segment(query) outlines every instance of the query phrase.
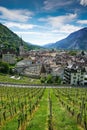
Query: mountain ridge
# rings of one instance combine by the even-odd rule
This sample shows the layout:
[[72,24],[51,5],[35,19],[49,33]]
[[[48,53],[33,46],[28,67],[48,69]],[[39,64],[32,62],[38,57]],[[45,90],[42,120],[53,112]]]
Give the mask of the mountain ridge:
[[[79,30],[72,33],[65,38],[61,40],[56,42],[53,44],[47,44],[47,49],[48,48],[64,49],[68,50],[67,49],[84,50],[87,50],[87,27],[86,27],[84,28],[83,28]],[[45,48],[46,46],[46,45],[44,46]]]

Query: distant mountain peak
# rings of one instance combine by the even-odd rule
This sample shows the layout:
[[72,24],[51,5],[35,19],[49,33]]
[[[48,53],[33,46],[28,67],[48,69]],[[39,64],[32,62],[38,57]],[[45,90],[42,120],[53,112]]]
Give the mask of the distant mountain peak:
[[87,27],[85,27],[81,29],[72,33],[67,37],[66,38],[56,42],[57,43],[47,45],[48,48],[65,49],[69,49],[73,50],[71,49],[80,50],[87,50]]
[[85,27],[81,30],[87,30],[87,27]]

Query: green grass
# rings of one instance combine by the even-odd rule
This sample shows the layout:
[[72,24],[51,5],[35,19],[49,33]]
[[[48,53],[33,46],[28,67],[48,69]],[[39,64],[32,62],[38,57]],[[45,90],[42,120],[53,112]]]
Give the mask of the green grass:
[[52,89],[51,88],[51,92],[52,104],[52,112],[53,116],[52,120],[53,124],[53,130],[79,130],[79,129],[76,122],[69,114],[65,108],[63,108],[63,105],[62,107],[59,101],[58,101],[54,94]]
[[40,102],[39,107],[38,105],[38,109],[34,116],[27,127],[27,129],[25,130],[46,130],[48,126],[47,122],[48,112],[48,91],[46,90],[44,95]]
[[[0,74],[0,82],[4,82],[4,83],[19,83],[19,84],[40,84],[40,80],[38,79],[29,78],[24,76],[20,76],[21,78],[18,80],[17,79],[13,79],[11,78],[11,75],[7,75],[7,74]],[[18,77],[19,77],[19,76]]]
[[17,117],[12,120],[8,120],[8,121],[2,129],[3,130],[17,130],[18,126]]

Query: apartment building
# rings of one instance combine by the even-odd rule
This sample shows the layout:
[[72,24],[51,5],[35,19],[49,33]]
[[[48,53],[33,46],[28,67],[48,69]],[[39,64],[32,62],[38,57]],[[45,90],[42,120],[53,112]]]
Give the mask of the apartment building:
[[67,66],[64,70],[64,82],[65,84],[78,85],[85,85],[86,81],[85,77],[86,73],[85,67],[81,66],[73,65],[69,65],[71,66]]

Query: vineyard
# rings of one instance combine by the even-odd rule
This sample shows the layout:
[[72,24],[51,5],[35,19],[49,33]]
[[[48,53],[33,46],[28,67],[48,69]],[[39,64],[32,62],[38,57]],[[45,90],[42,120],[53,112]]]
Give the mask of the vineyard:
[[25,87],[27,88],[19,87],[0,87],[0,130],[87,130],[87,88],[51,88],[41,87],[31,88]]

